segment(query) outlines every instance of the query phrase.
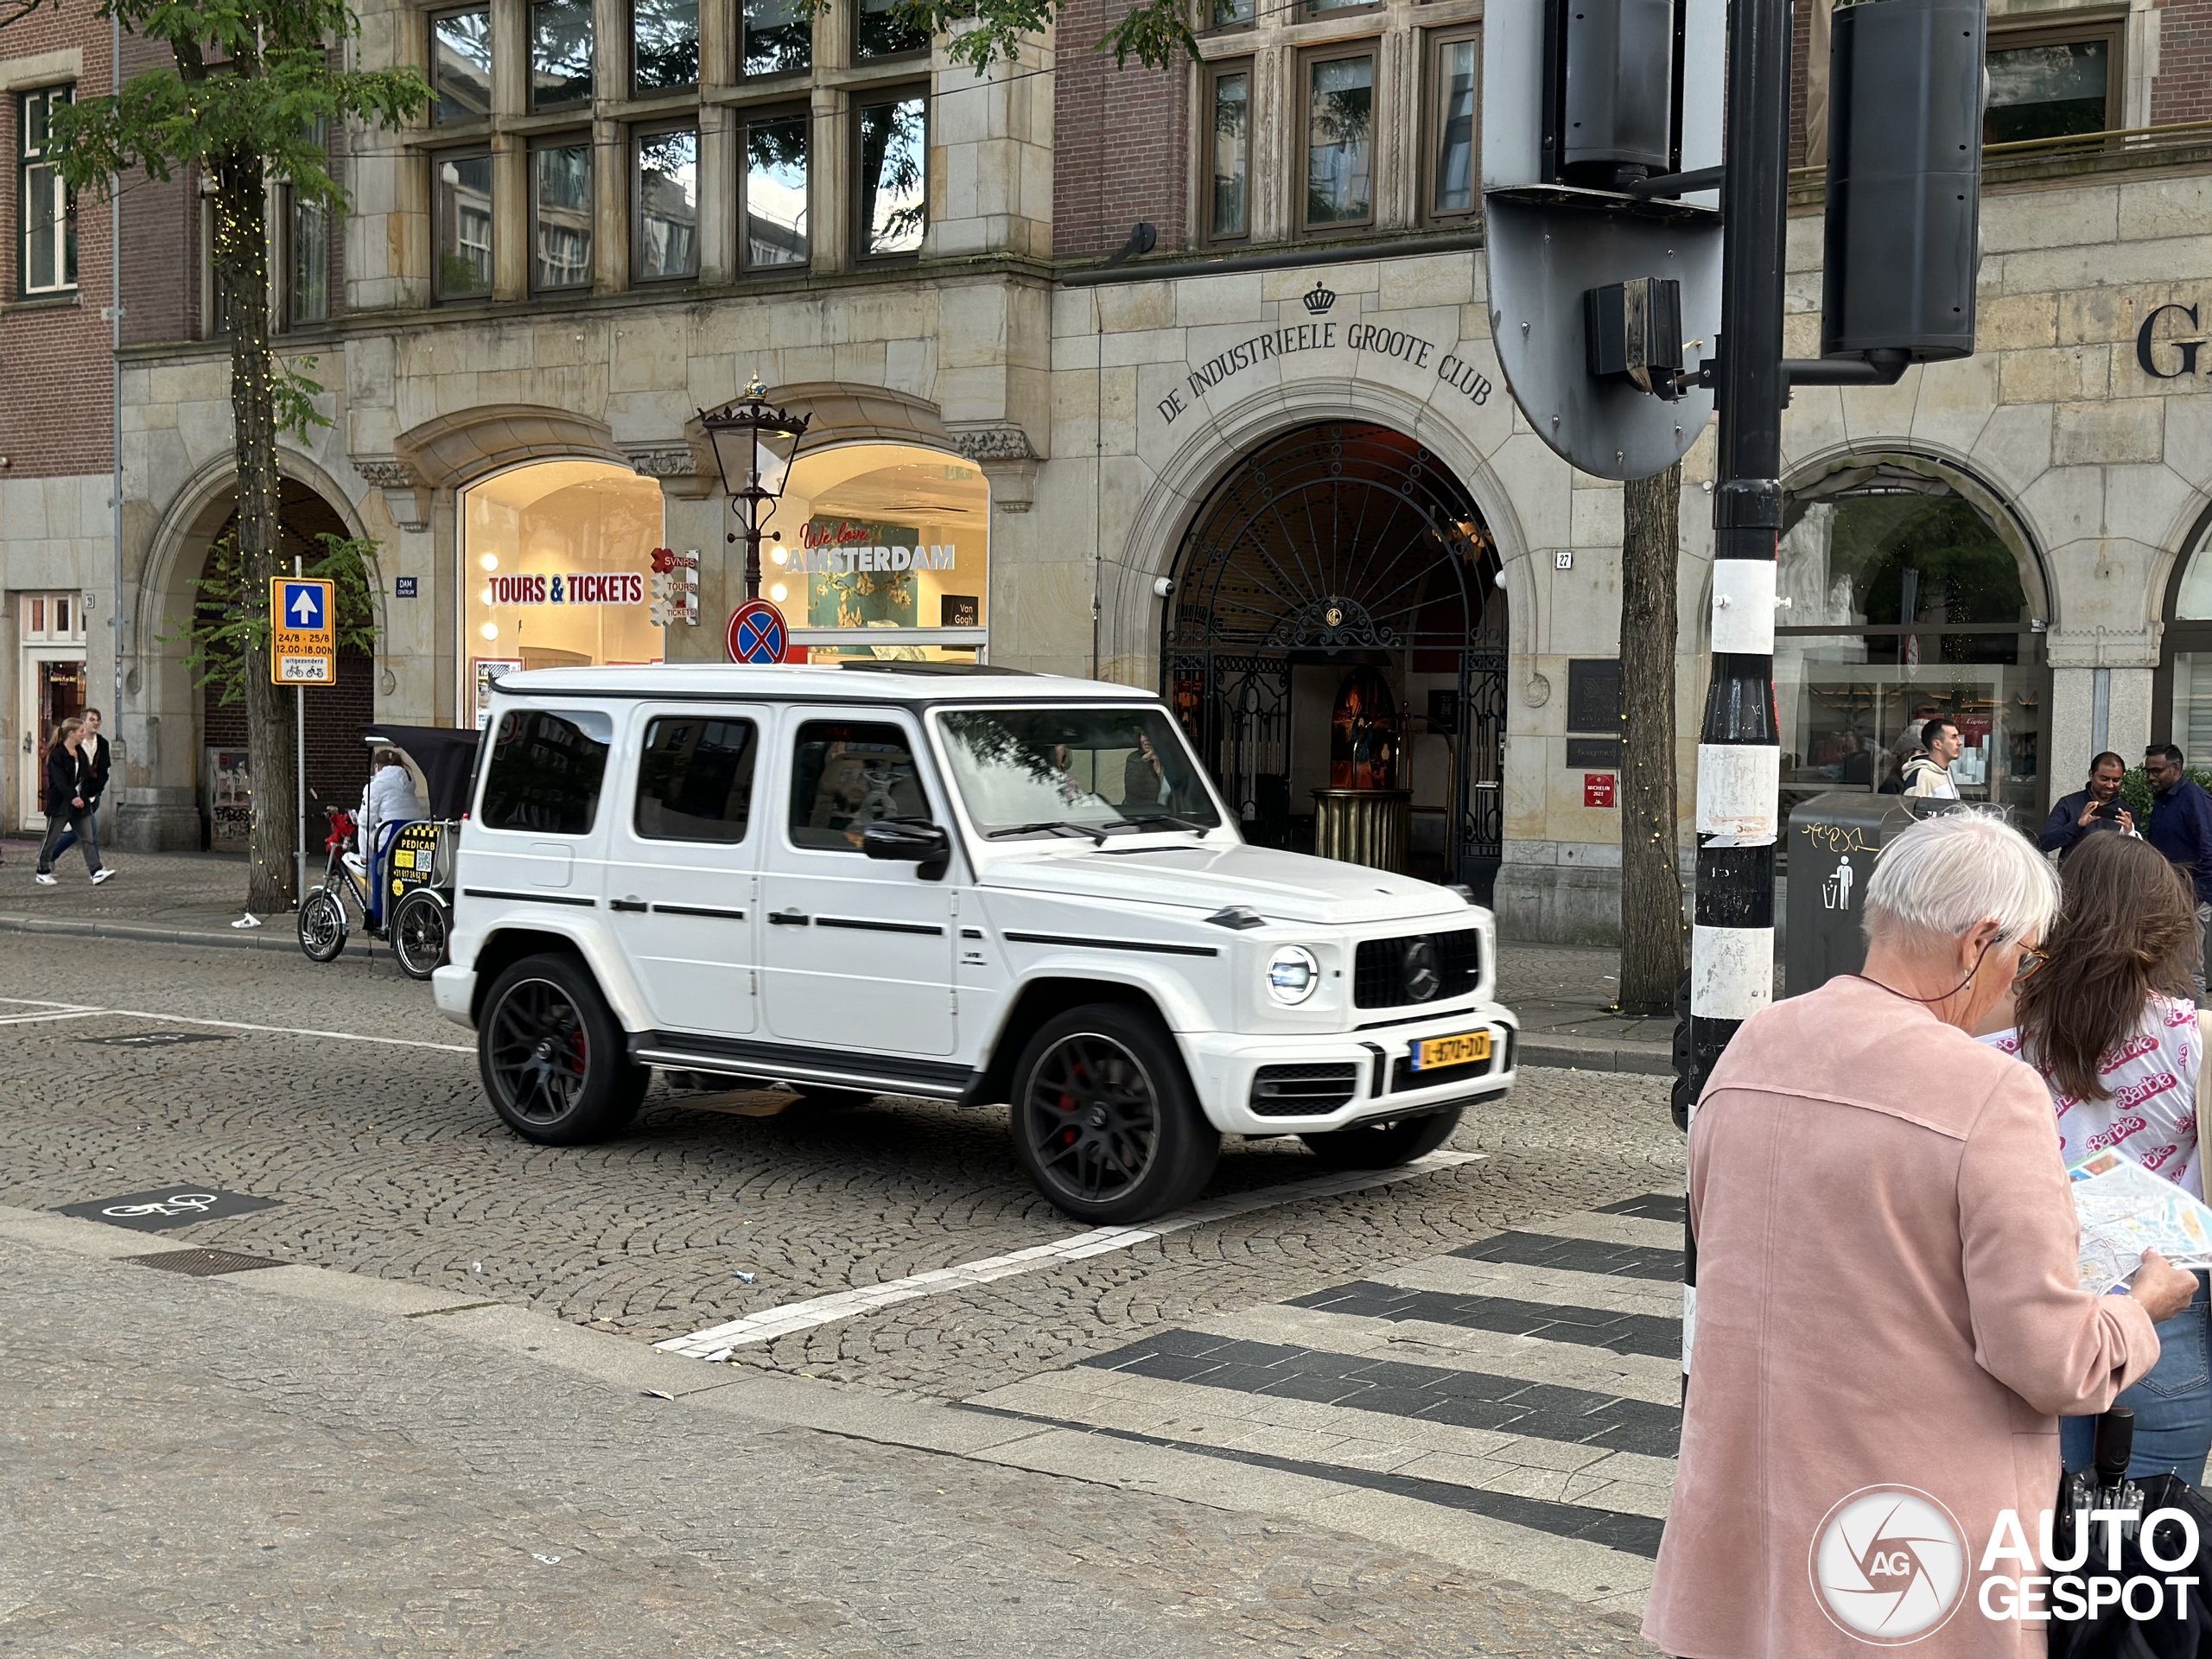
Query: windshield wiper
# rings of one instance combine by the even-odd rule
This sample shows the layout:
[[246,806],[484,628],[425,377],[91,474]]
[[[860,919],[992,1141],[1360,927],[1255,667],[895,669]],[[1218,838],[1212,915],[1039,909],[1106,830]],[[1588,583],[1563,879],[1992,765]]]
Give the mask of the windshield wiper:
[[1119,821],[1122,825],[1133,828],[1152,824],[1163,824],[1172,829],[1190,830],[1203,836],[1211,826],[1181,816],[1166,813],[1153,813],[1125,818]]
[[1107,837],[1098,826],[1065,820],[1046,820],[995,830],[986,833],[984,839],[998,839],[1046,831],[1078,836],[1092,840],[1095,845],[1103,845]]

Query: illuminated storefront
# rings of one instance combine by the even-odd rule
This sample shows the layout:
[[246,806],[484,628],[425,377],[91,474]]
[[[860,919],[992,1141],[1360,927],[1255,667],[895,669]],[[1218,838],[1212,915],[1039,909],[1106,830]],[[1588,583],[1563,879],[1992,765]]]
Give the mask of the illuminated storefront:
[[466,489],[461,495],[461,721],[480,721],[489,682],[499,673],[549,667],[659,662],[664,658],[664,631],[654,617],[652,555],[663,543],[663,500],[660,485],[615,464],[588,460],[556,460],[516,467]]
[[899,444],[854,443],[803,453],[793,464],[785,492],[766,528],[762,592],[785,613],[794,639],[816,662],[867,657],[912,660],[979,660],[987,650],[989,597],[989,488],[978,467],[944,451]]

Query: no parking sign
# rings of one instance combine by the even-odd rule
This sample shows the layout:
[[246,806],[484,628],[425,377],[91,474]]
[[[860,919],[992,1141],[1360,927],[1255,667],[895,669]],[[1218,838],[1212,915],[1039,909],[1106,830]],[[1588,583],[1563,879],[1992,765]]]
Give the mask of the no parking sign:
[[741,664],[774,664],[785,661],[789,639],[787,627],[780,610],[770,601],[756,598],[745,601],[732,613],[726,634],[726,650],[732,662]]

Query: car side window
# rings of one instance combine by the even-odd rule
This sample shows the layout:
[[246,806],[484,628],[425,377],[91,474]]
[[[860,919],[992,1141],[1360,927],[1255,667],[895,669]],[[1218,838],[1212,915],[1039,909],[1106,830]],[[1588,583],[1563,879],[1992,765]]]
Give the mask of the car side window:
[[595,710],[511,709],[501,713],[494,734],[478,822],[487,829],[580,836],[591,831],[613,735],[613,721],[607,715]]
[[887,817],[926,817],[931,812],[908,734],[899,726],[884,723],[813,721],[800,726],[794,742],[788,831],[793,846],[804,849],[859,852],[865,826]]
[[758,728],[753,721],[690,714],[652,718],[647,727],[639,767],[633,823],[639,838],[734,844],[744,841],[747,830],[758,745]]

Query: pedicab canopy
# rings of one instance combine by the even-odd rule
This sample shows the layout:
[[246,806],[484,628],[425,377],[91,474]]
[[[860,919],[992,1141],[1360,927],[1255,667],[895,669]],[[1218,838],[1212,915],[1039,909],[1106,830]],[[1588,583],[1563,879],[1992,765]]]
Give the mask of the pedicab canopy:
[[480,734],[474,728],[433,728],[377,724],[365,728],[363,741],[368,747],[389,747],[406,753],[423,776],[429,818],[439,820],[457,820],[466,816]]

